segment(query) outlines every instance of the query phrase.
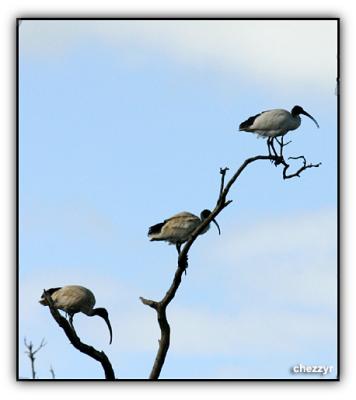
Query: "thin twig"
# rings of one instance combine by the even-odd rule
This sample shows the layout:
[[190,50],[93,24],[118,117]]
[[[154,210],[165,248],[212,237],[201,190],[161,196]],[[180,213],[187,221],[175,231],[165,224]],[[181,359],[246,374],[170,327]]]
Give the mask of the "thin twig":
[[53,380],[54,378],[55,380],[55,373],[51,364],[50,369],[51,370],[49,370],[51,374]]
[[33,343],[30,341],[28,344],[25,337],[24,339],[24,344],[25,346],[28,350],[25,352],[28,356],[30,358],[32,375],[32,379],[36,379],[35,362],[35,354],[42,348],[46,345],[44,338],[42,339],[40,344],[36,350],[33,350]]
[[[287,171],[290,166],[291,165],[286,164],[282,164],[284,165],[283,174],[283,179],[290,179],[294,177],[300,177],[300,174],[305,170],[311,168],[317,168],[323,164],[320,162],[316,164],[306,164],[306,162],[304,160],[303,166],[299,168],[296,172],[288,175],[287,172]],[[299,158],[301,157],[296,157]]]
[[229,169],[230,168],[226,167],[224,168],[220,168],[221,179],[221,183],[220,188],[219,197],[220,197],[223,191],[224,187],[224,181],[226,173]]

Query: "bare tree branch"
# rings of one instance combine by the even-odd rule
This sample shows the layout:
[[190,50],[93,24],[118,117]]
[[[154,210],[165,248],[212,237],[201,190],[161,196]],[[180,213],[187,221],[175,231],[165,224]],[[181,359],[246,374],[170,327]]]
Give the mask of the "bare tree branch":
[[84,343],[80,340],[75,331],[71,327],[67,319],[60,315],[59,311],[54,307],[51,297],[44,289],[44,296],[48,304],[51,313],[53,317],[58,324],[64,331],[71,343],[76,349],[92,358],[101,363],[104,370],[105,375],[105,379],[110,380],[115,380],[115,376],[114,371],[110,362],[108,358],[104,352],[96,350],[95,348]]
[[42,340],[40,344],[36,350],[33,349],[33,343],[30,341],[28,344],[25,337],[24,339],[24,344],[27,349],[28,350],[24,352],[28,355],[31,363],[32,379],[36,379],[35,362],[35,354],[42,348],[46,345],[44,338]]
[[256,161],[263,160],[268,160],[274,162],[275,166],[283,165],[283,179],[289,179],[299,175],[306,169],[315,167],[319,167],[322,163],[314,164],[307,164],[304,156],[296,157],[289,157],[289,159],[303,159],[303,166],[298,169],[295,173],[288,175],[287,172],[290,166],[285,160],[283,154],[283,150],[290,142],[283,144],[283,139],[276,142],[280,145],[279,154],[274,150],[275,155],[260,155],[246,159],[231,178],[224,187],[225,176],[229,168],[220,168],[221,178],[219,196],[215,207],[208,218],[201,223],[192,234],[190,238],[185,244],[178,257],[178,265],[171,285],[161,301],[154,301],[140,297],[141,302],[156,310],[157,318],[161,333],[157,354],[150,374],[149,379],[155,380],[159,378],[169,348],[170,340],[170,327],[166,315],[166,308],[174,297],[180,285],[182,276],[188,265],[188,253],[191,247],[199,235],[214,218],[226,207],[233,201],[227,200],[227,196],[232,186],[247,166]]
[[53,380],[54,378],[55,380],[55,373],[51,364],[50,369],[51,370],[49,370],[51,374]]
[[284,165],[283,174],[283,179],[288,179],[298,176],[296,177],[300,177],[301,172],[309,168],[316,168],[320,166],[321,164],[321,162],[320,162],[316,164],[307,164],[306,160],[304,156],[300,156],[296,157],[290,157],[287,159],[295,159],[293,160],[299,159],[303,159],[303,165],[294,173],[289,175],[288,176],[287,171],[290,166],[290,165],[284,162],[281,163]]
[[220,168],[221,180],[221,182],[219,195],[220,197],[222,193],[224,188],[224,183],[226,172],[230,169],[227,167],[223,168]]

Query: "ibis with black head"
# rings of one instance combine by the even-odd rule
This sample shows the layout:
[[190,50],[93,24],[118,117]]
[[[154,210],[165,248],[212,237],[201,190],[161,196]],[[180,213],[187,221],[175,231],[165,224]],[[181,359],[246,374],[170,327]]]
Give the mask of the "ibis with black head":
[[[198,226],[211,215],[211,211],[206,209],[201,212],[200,217],[186,211],[178,213],[160,223],[154,225],[149,228],[148,235],[150,241],[166,241],[170,244],[175,244],[179,255],[180,253],[181,245],[185,242],[190,239],[191,235]],[[220,227],[214,218],[212,221],[217,227],[220,236]],[[206,233],[210,227],[209,223],[200,234]]]
[[[112,342],[112,329],[106,308],[94,308],[96,301],[94,294],[88,289],[82,286],[76,285],[69,285],[61,287],[46,289],[47,294],[51,297],[54,307],[67,313],[69,317],[69,323],[74,331],[73,320],[74,315],[80,312],[90,317],[97,315],[104,319],[108,327],[110,334],[110,345]],[[43,293],[39,303],[45,306],[49,306]]]
[[296,130],[300,126],[301,122],[300,115],[304,115],[310,118],[316,125],[319,129],[319,123],[307,112],[300,106],[295,105],[290,112],[283,109],[276,109],[264,111],[249,118],[240,124],[239,131],[251,132],[256,134],[260,137],[267,138],[267,143],[270,156],[271,154],[271,146],[274,151],[275,155],[276,153],[273,146],[273,141],[275,137],[283,136],[290,131]]

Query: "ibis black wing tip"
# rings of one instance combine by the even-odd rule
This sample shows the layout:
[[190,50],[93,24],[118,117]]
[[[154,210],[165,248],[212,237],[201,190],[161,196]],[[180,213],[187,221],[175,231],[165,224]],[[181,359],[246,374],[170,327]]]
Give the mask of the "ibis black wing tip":
[[164,221],[163,223],[159,223],[150,227],[149,226],[148,235],[149,236],[153,234],[157,234],[160,233],[161,230],[164,224]]
[[63,288],[61,287],[57,287],[55,288],[51,288],[46,290],[46,293],[50,295],[51,295],[57,291]]
[[247,128],[251,125],[249,122],[249,120],[247,120],[243,122],[239,125],[239,131],[242,131]]
[[260,114],[257,114],[248,118],[248,119],[242,122],[239,126],[239,130],[243,130],[251,127],[253,124],[256,118],[260,116],[263,113],[258,113]]

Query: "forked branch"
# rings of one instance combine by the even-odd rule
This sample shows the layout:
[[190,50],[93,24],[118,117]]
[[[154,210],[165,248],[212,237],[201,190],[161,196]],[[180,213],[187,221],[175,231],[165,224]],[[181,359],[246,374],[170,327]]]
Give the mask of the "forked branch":
[[27,351],[25,352],[28,356],[30,360],[31,364],[31,367],[32,379],[36,379],[35,362],[35,356],[37,352],[43,348],[46,344],[44,339],[43,338],[39,346],[35,350],[32,341],[31,341],[28,343],[25,337],[24,339],[24,344],[27,349]]
[[226,207],[233,201],[227,199],[230,189],[248,165],[260,160],[273,162],[276,166],[283,165],[283,179],[289,179],[300,175],[306,169],[315,167],[319,167],[322,163],[314,164],[307,164],[304,156],[294,157],[290,157],[287,159],[303,159],[303,165],[295,172],[291,174],[286,173],[290,166],[283,157],[283,148],[291,142],[284,143],[277,140],[280,147],[279,152],[269,155],[260,155],[246,159],[231,178],[225,185],[226,174],[229,168],[220,168],[221,177],[219,195],[214,209],[208,217],[195,229],[190,238],[185,244],[178,257],[178,265],[170,287],[161,301],[154,301],[140,297],[142,303],[151,307],[156,311],[157,318],[161,333],[158,350],[149,378],[155,380],[159,378],[169,347],[170,341],[170,327],[166,315],[166,311],[167,307],[174,297],[180,285],[183,273],[186,269],[188,265],[188,253],[191,247],[199,235],[214,218]]

